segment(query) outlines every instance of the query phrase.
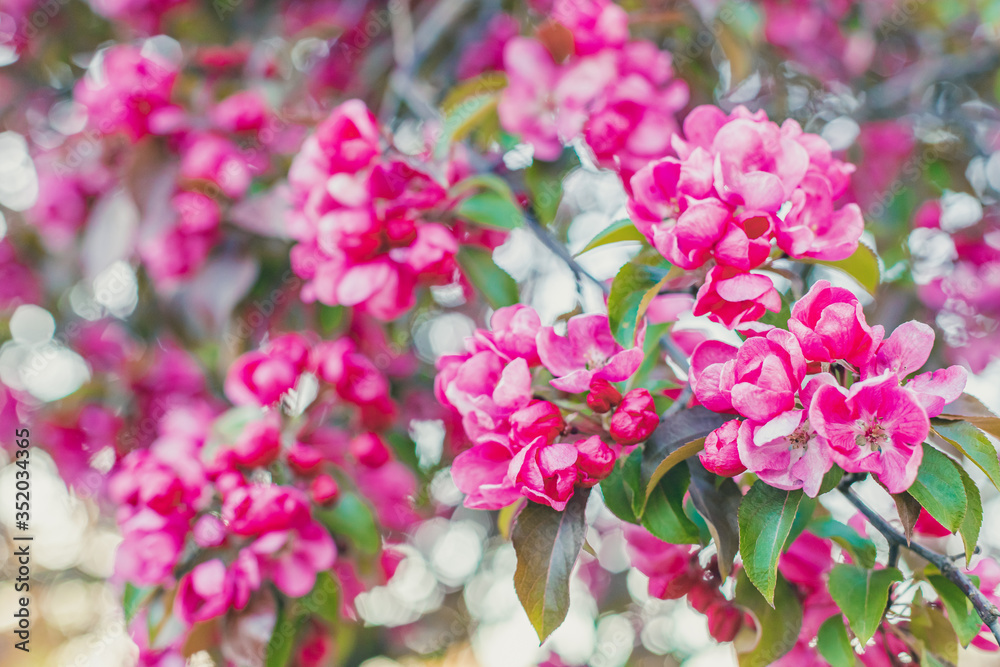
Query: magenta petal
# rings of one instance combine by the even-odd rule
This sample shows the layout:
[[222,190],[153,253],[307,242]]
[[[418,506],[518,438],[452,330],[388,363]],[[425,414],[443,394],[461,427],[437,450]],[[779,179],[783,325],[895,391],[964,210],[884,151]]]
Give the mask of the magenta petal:
[[906,388],[917,394],[918,399],[925,408],[928,416],[932,418],[938,416],[946,405],[954,401],[961,395],[965,388],[968,376],[966,369],[957,365],[944,369],[920,374],[906,384]]
[[887,370],[891,370],[901,379],[916,371],[926,363],[933,346],[935,335],[931,327],[923,323],[914,320],[901,324],[888,339],[884,340],[877,353],[875,363],[876,369],[874,374],[879,375]]
[[605,366],[598,370],[594,375],[595,378],[603,379],[612,382],[625,381],[631,377],[642,363],[643,357],[643,350],[637,347],[621,351],[610,358]]

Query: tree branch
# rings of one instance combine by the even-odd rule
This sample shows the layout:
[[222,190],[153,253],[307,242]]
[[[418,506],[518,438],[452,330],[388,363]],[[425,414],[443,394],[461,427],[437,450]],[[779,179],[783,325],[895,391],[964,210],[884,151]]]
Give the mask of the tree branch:
[[598,279],[581,266],[562,243],[555,238],[534,216],[525,211],[525,221],[528,228],[542,244],[566,264],[570,268],[579,283],[585,277],[600,288],[606,298],[610,293],[610,288],[605,282]]
[[864,515],[871,525],[883,535],[889,543],[891,548],[905,548],[923,558],[938,568],[944,577],[956,585],[971,601],[978,614],[1000,644],[1000,612],[994,604],[990,602],[966,575],[957,568],[948,556],[935,552],[915,542],[907,543],[905,536],[888,523],[888,521],[868,506],[863,501],[850,486],[856,480],[848,477],[838,488],[843,495]]

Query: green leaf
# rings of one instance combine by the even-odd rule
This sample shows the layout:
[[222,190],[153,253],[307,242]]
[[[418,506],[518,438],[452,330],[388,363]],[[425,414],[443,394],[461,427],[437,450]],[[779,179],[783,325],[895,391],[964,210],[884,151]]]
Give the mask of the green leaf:
[[640,449],[636,449],[625,459],[622,469],[626,495],[629,499],[634,514],[639,520],[642,516],[645,508],[646,496],[642,479],[641,470],[643,453]]
[[941,611],[925,605],[918,591],[910,610],[910,629],[921,650],[921,664],[927,663],[928,651],[953,665],[957,665],[959,661],[958,644],[956,633],[953,627]]
[[493,309],[516,304],[519,299],[518,289],[516,281],[494,263],[491,252],[485,249],[469,245],[462,245],[456,257],[465,275]]
[[764,667],[771,664],[790,651],[796,645],[802,624],[802,608],[793,588],[784,578],[779,575],[776,582],[774,592],[774,605],[772,606],[763,598],[747,576],[745,570],[738,572],[734,601],[745,608],[754,616],[759,632],[759,640],[751,650],[737,654],[740,667]]
[[876,631],[881,623],[886,607],[890,587],[894,582],[903,581],[903,575],[895,568],[887,568],[880,570],[874,570],[854,565],[836,564],[830,574],[828,587],[831,595],[848,620],[852,630],[862,645],[866,644]]
[[956,632],[958,639],[962,646],[967,646],[980,632],[983,622],[968,597],[953,583],[941,574],[932,574],[927,576],[928,581],[938,594],[947,612],[947,616]]
[[545,640],[564,620],[569,607],[569,579],[585,538],[586,527],[584,516],[589,490],[577,489],[563,512],[559,512],[547,506],[530,502],[519,515],[514,527],[512,539],[517,559],[514,582],[518,597],[541,641]]
[[874,251],[862,243],[859,243],[858,248],[850,257],[837,261],[832,261],[807,259],[796,259],[795,261],[827,266],[838,270],[850,276],[872,295],[876,292],[880,281],[880,271],[878,258]]
[[661,540],[673,544],[700,544],[700,530],[686,515],[684,511],[683,502],[690,480],[689,470],[683,466],[674,468],[662,477],[647,499],[645,510],[642,517],[642,524],[648,531]]
[[976,398],[967,394],[962,394],[957,400],[946,406],[937,419],[944,420],[964,420],[995,437],[1000,438],[1000,418],[991,411]]
[[801,499],[789,534],[781,550],[785,552],[804,531],[810,522],[818,505],[818,500],[804,495]]
[[435,147],[435,155],[441,157],[445,155],[451,143],[459,141],[496,112],[501,90],[507,85],[506,76],[498,72],[487,72],[480,76],[456,86],[442,103],[444,119],[441,135]]
[[687,463],[691,476],[689,491],[694,506],[707,524],[717,549],[720,573],[724,579],[728,576],[733,562],[740,547],[740,535],[738,519],[738,512],[743,496],[739,487],[731,478],[721,478],[708,472],[696,458],[689,458]]
[[633,510],[631,494],[627,494],[625,484],[623,469],[625,461],[614,466],[611,473],[600,484],[601,493],[605,504],[611,512],[624,521],[635,524],[640,523]]
[[633,261],[624,265],[614,279],[608,299],[608,314],[610,329],[616,340],[625,348],[631,348],[635,343],[635,337],[639,323],[644,316],[649,304],[672,274],[661,268]]
[[923,457],[916,480],[907,491],[933,517],[952,532],[957,532],[961,526],[966,511],[967,503],[964,484],[951,459],[935,448],[925,443],[923,447]]
[[614,222],[596,235],[577,255],[578,256],[598,247],[613,243],[629,241],[645,243],[647,241],[645,236],[635,227],[631,220],[626,218]]
[[156,588],[144,587],[137,587],[130,583],[126,583],[123,595],[122,605],[126,624],[131,622],[140,608],[151,596]]
[[524,218],[523,212],[518,204],[498,192],[492,191],[484,191],[461,200],[454,212],[460,217],[490,228],[505,230],[513,229],[521,226]]
[[316,509],[315,513],[320,522],[333,534],[346,536],[361,553],[372,555],[377,553],[382,543],[373,512],[365,502],[356,494],[352,492],[347,492],[342,494],[336,505],[331,509]]
[[307,611],[333,623],[340,623],[340,611],[339,607],[340,597],[340,589],[337,581],[333,579],[329,572],[324,571],[318,573],[316,582],[311,592],[301,600],[302,605]]
[[992,483],[1000,490],[1000,461],[995,447],[988,437],[978,428],[966,421],[949,421],[935,420],[933,424],[933,430],[946,441],[955,447],[985,473]]
[[580,162],[575,150],[567,147],[556,161],[534,160],[530,166],[525,170],[525,184],[530,195],[531,207],[540,223],[545,226],[550,225],[555,219],[563,194],[563,181],[567,174],[579,166]]
[[952,461],[961,476],[967,499],[967,509],[958,532],[962,538],[966,553],[966,561],[970,561],[976,548],[983,520],[983,509],[980,492],[976,484],[960,465]]
[[743,499],[738,511],[739,531],[739,550],[747,576],[763,595],[769,604],[773,603],[777,572],[778,559],[789,535],[803,494],[801,490],[787,491],[773,488],[758,479]]
[[820,655],[833,667],[853,667],[856,663],[857,659],[846,630],[845,624],[841,615],[837,614],[829,618],[820,626],[817,636],[817,649]]
[[665,457],[653,472],[646,486],[647,499],[658,486],[661,479],[671,471],[675,467],[687,459],[697,454],[704,449],[705,439],[706,438],[702,437],[685,444],[674,450]]
[[296,644],[296,639],[305,617],[290,610],[290,605],[286,604],[279,608],[273,632],[268,644],[265,662],[265,667],[284,667],[289,664]]
[[838,486],[844,475],[844,470],[840,468],[837,464],[833,464],[830,470],[825,474],[821,483],[821,486],[817,495],[822,495],[834,489]]
[[864,568],[873,568],[876,560],[877,552],[875,544],[869,539],[860,535],[855,529],[830,517],[822,517],[811,522],[808,527],[811,532],[819,537],[832,540],[849,553],[853,561]]
[[665,417],[644,444],[642,456],[642,476],[647,492],[653,488],[660,477],[676,464],[693,456],[704,444],[697,444],[718,427],[729,421],[732,415],[724,415],[710,411],[701,406],[696,406]]

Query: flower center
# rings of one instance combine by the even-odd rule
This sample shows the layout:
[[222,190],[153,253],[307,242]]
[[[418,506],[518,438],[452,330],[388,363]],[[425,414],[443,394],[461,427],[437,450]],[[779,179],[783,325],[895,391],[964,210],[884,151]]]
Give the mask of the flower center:
[[866,422],[863,420],[858,420],[856,441],[859,447],[868,447],[873,452],[880,452],[888,440],[888,434],[885,428],[881,424],[877,418],[870,422]]
[[789,449],[797,449],[806,447],[810,439],[810,435],[805,428],[801,427],[793,432],[787,439],[789,444]]
[[595,348],[590,348],[584,355],[587,370],[595,370],[603,367],[606,363],[607,359],[601,351]]

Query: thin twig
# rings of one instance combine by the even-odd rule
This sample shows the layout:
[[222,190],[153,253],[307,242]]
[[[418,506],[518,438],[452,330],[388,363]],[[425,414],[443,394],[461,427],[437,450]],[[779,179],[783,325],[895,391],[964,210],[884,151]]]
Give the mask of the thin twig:
[[570,268],[578,282],[584,277],[599,287],[606,297],[610,294],[610,289],[606,282],[600,280],[583,268],[569,252],[567,248],[552,235],[533,215],[525,213],[526,225],[545,247],[558,257]]
[[887,520],[865,504],[850,486],[855,480],[851,478],[842,483],[839,490],[866,518],[872,526],[884,536],[891,546],[908,549],[937,567],[941,574],[958,587],[971,601],[977,612],[1000,644],[1000,610],[991,602],[984,595],[966,575],[959,570],[948,556],[933,551],[916,542],[907,543],[905,536],[889,524]]

